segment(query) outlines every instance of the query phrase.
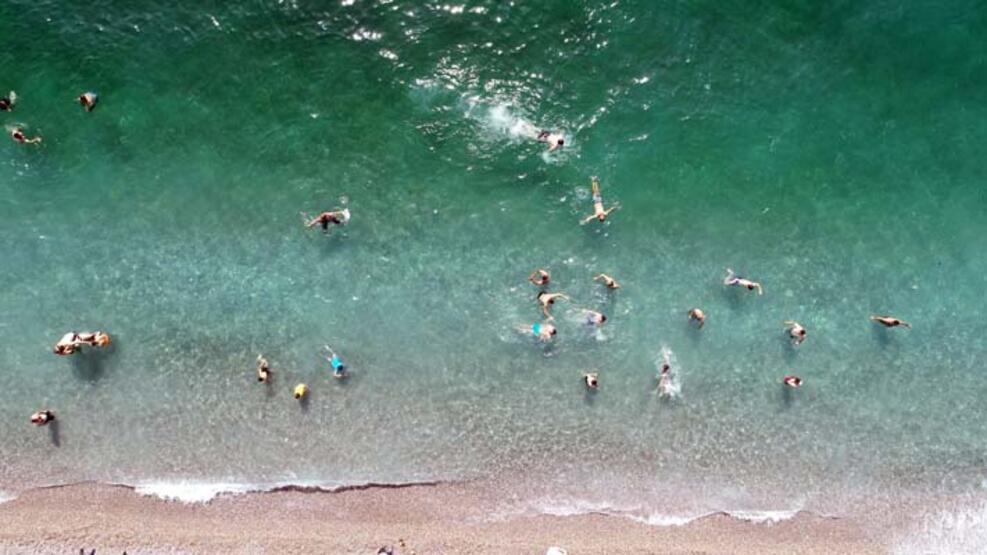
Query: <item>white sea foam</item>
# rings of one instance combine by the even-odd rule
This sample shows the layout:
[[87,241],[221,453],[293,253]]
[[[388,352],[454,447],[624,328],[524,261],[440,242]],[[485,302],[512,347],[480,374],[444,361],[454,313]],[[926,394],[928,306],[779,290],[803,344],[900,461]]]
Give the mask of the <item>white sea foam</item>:
[[1,491],[0,492],[0,504],[8,502],[13,500],[16,499],[16,495],[7,492]]
[[913,529],[896,543],[892,552],[896,555],[924,555],[934,553],[948,553],[954,555],[970,555],[987,553],[987,503],[982,502],[971,507],[944,510],[927,516]]
[[743,511],[723,511],[730,517],[758,524],[773,524],[794,518],[801,510],[796,509],[794,510],[773,510],[751,511],[747,510]]
[[256,485],[252,485],[237,483],[213,482],[199,482],[187,481],[171,482],[163,481],[141,484],[134,487],[135,492],[141,495],[157,497],[169,501],[178,501],[184,503],[206,503],[222,494],[240,494],[249,492],[266,491],[273,488]]
[[339,482],[292,480],[288,481],[261,483],[245,483],[229,481],[213,481],[177,480],[175,481],[158,481],[141,483],[133,486],[134,491],[141,495],[157,497],[164,500],[193,504],[198,503],[206,503],[222,495],[238,495],[248,493],[263,493],[287,490],[320,491],[329,493],[341,491],[350,488],[379,487],[397,487],[436,484],[429,481],[393,483],[357,482]]
[[794,518],[802,509],[774,510],[724,510],[677,514],[657,512],[646,513],[639,507],[618,507],[608,503],[595,502],[587,500],[577,500],[561,501],[556,500],[537,502],[534,506],[536,513],[556,516],[573,516],[589,514],[602,514],[626,518],[652,526],[683,526],[702,518],[718,515],[722,515],[760,525],[765,524],[774,524]]

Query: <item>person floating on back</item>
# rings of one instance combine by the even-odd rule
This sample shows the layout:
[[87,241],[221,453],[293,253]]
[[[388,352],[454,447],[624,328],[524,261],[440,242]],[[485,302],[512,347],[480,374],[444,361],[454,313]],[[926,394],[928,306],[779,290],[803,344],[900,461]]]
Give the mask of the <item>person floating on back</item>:
[[37,426],[44,426],[55,420],[55,416],[53,412],[49,410],[43,410],[33,413],[30,419],[31,423]]
[[550,282],[550,275],[548,271],[543,269],[539,268],[530,275],[528,279],[531,283],[537,286],[547,286]]
[[706,317],[703,311],[699,308],[692,308],[688,313],[688,318],[690,322],[694,321],[698,323],[698,328],[701,329],[704,325]]
[[738,286],[747,288],[749,290],[757,290],[759,296],[763,294],[761,283],[735,275],[732,269],[728,268],[727,271],[727,275],[723,283],[728,286]]
[[605,221],[608,215],[619,208],[619,204],[615,204],[608,209],[604,208],[603,202],[600,190],[600,186],[598,178],[594,176],[592,178],[592,198],[594,205],[594,214],[588,216],[581,221],[581,225],[588,223],[595,219],[601,222]]
[[805,328],[795,321],[784,321],[785,326],[793,345],[799,345],[807,338],[807,332]]
[[110,344],[111,340],[109,335],[100,331],[95,332],[70,332],[65,334],[56,344],[53,349],[54,354],[63,356],[73,354],[83,345],[88,345],[94,347],[104,347]]
[[594,281],[601,281],[608,289],[613,290],[619,289],[620,287],[619,283],[614,279],[606,274],[601,273],[593,278]]
[[565,143],[563,135],[560,133],[554,133],[547,130],[540,130],[535,136],[535,140],[548,144],[548,152],[552,152],[563,147]]
[[886,327],[891,328],[901,326],[911,328],[910,324],[897,318],[892,317],[888,316],[883,316],[871,315],[870,320],[881,324]]
[[340,357],[334,352],[332,348],[327,345],[324,345],[325,354],[323,355],[330,364],[333,373],[333,377],[339,379],[345,378],[348,375],[346,367]]
[[324,233],[328,234],[330,224],[339,225],[344,225],[350,220],[350,214],[349,210],[344,208],[331,211],[327,211],[320,214],[310,221],[306,223],[306,227],[310,228],[318,225],[322,227]]
[[97,93],[89,91],[82,93],[78,98],[78,101],[83,108],[88,112],[93,111],[99,101],[99,97]]
[[783,384],[789,387],[794,388],[799,388],[802,384],[802,379],[795,375],[787,375],[782,379]]
[[32,138],[28,138],[25,134],[22,128],[18,127],[14,127],[11,131],[11,138],[16,142],[23,144],[37,144],[42,142],[42,138],[40,136],[36,136]]
[[4,111],[8,112],[12,111],[16,103],[17,96],[14,91],[10,91],[7,97],[0,97],[0,111]]
[[270,375],[269,364],[267,360],[266,360],[260,353],[257,358],[257,365],[256,369],[258,378],[258,382],[263,383],[269,383]]
[[568,300],[570,300],[568,296],[562,293],[548,293],[543,291],[538,293],[536,300],[539,303],[546,318],[553,319],[549,311],[549,309],[554,303],[557,298]]

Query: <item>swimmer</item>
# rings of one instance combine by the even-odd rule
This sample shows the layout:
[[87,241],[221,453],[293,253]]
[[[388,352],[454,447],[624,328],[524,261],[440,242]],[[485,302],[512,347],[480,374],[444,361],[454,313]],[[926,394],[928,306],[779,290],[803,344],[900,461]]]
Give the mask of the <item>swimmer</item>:
[[338,209],[331,211],[327,211],[320,214],[317,217],[306,223],[306,227],[311,228],[319,224],[327,235],[329,231],[329,224],[342,225],[349,221],[350,214],[348,209]]
[[548,152],[552,152],[563,147],[565,143],[563,135],[560,133],[553,133],[543,129],[536,134],[535,139],[541,142],[544,142],[549,145]]
[[800,345],[807,337],[807,332],[803,326],[794,321],[786,321],[784,324],[794,346]]
[[95,347],[103,347],[109,345],[111,341],[109,335],[103,332],[98,331],[93,333],[85,332],[84,333],[72,332],[66,333],[56,344],[53,349],[54,354],[63,356],[73,354],[83,345],[89,345]]
[[690,322],[694,321],[698,323],[698,328],[701,329],[704,325],[706,317],[704,313],[701,309],[697,308],[692,308],[688,313],[688,318]]
[[293,395],[296,400],[301,400],[306,397],[309,392],[309,389],[307,385],[303,383],[300,383],[294,388]]
[[888,316],[881,316],[871,315],[870,320],[881,324],[886,327],[891,328],[900,326],[904,326],[908,328],[912,328],[910,324],[906,322],[896,318]]
[[257,358],[257,369],[258,382],[263,383],[268,383],[270,377],[269,364],[267,360],[260,354],[259,354]]
[[55,414],[49,410],[43,410],[33,413],[30,419],[30,422],[38,426],[44,426],[55,420]]
[[658,383],[656,390],[661,398],[671,394],[672,390],[670,357],[668,351],[663,351],[663,361],[659,369],[659,373],[657,377]]
[[583,380],[585,384],[588,389],[594,390],[598,389],[598,373],[583,373]]
[[594,219],[596,219],[601,222],[605,221],[608,215],[619,208],[619,204],[615,204],[608,209],[604,209],[603,201],[600,191],[600,186],[598,178],[594,176],[592,178],[592,198],[594,205],[594,214],[586,217],[581,221],[581,225],[588,223]]
[[611,277],[606,274],[601,273],[593,278],[593,281],[602,281],[603,283],[608,289],[613,290],[619,289],[620,287],[619,283]]
[[88,91],[78,97],[78,101],[83,108],[88,112],[90,112],[95,108],[99,98],[97,93]]
[[569,297],[562,293],[549,293],[542,291],[537,295],[536,299],[541,306],[545,317],[549,319],[554,319],[549,312],[549,307],[554,304],[556,298],[561,298],[567,300],[571,300]]
[[547,323],[539,323],[537,322],[529,327],[527,326],[522,326],[517,328],[520,333],[526,334],[531,333],[538,341],[545,343],[551,341],[553,337],[557,335],[557,330],[554,325]]
[[77,334],[79,341],[84,344],[87,344],[94,347],[104,347],[110,344],[111,340],[109,335],[100,331],[95,332],[86,332]]
[[792,388],[799,388],[802,384],[802,379],[795,375],[787,375],[782,380],[783,384]]
[[599,312],[591,310],[585,310],[584,312],[586,317],[585,321],[588,326],[602,327],[603,324],[607,321],[607,317],[603,314]]
[[333,371],[333,377],[339,379],[345,378],[348,374],[346,368],[341,359],[328,345],[324,345],[324,349],[328,356],[325,354],[323,355],[330,364]]
[[24,133],[22,128],[16,127],[11,130],[11,138],[16,142],[23,144],[36,144],[42,142],[42,138],[38,136],[31,138],[26,137]]
[[531,283],[537,286],[547,286],[550,282],[550,275],[548,271],[543,269],[539,268],[530,275],[528,279]]
[[757,290],[759,296],[763,294],[762,287],[760,283],[735,275],[732,269],[728,268],[727,271],[727,275],[724,280],[724,285],[731,286],[738,286],[745,287],[749,290]]
[[7,97],[0,97],[0,111],[5,111],[9,112],[12,111],[16,102],[17,96],[14,91],[10,91]]

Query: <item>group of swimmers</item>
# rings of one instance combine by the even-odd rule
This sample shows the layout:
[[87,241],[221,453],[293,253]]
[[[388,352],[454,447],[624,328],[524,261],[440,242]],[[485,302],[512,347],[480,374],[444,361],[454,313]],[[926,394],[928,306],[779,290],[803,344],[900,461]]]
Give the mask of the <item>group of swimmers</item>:
[[[20,144],[39,144],[44,140],[39,136],[31,137],[27,137],[23,128],[19,126],[13,126],[9,128],[11,139]],[[99,100],[98,94],[88,90],[77,97],[77,101],[87,112],[91,112],[96,106]],[[18,101],[18,96],[14,91],[10,91],[6,97],[0,97],[0,111],[9,112],[13,111]]]
[[[344,379],[348,377],[348,369],[339,355],[328,345],[324,345],[321,356],[328,362],[333,377],[337,379]],[[271,376],[270,364],[262,354],[259,354],[256,361],[256,368],[258,383],[270,384]],[[308,385],[304,383],[298,383],[293,390],[293,397],[300,401],[306,399],[310,391]]]
[[[572,300],[564,293],[550,293],[542,289],[536,298],[547,321],[534,323],[530,328],[524,327],[517,328],[523,333],[530,333],[541,342],[551,341],[557,334],[557,328],[549,322],[555,319],[550,313],[550,309],[557,299]],[[656,378],[658,383],[656,390],[661,396],[669,396],[672,386],[672,367],[669,353],[666,350]],[[749,291],[757,291],[758,295],[763,295],[763,287],[759,282],[736,275],[732,269],[727,268],[727,274],[723,281],[724,286],[733,286],[745,288]],[[795,320],[784,321],[784,329],[793,346],[800,346],[807,339],[807,329]],[[870,320],[888,328],[902,326],[910,328],[910,323],[891,316],[870,315]],[[551,282],[551,276],[547,270],[540,268],[529,274],[528,280],[533,284],[540,287],[547,287]],[[702,329],[706,321],[706,313],[700,308],[696,307],[689,310],[686,315],[689,322],[695,324],[697,329]],[[596,311],[584,310],[586,314],[586,324],[598,327],[603,325],[607,320],[606,316]],[[587,389],[596,390],[599,386],[599,372],[586,372],[581,376]],[[618,282],[609,275],[601,273],[594,277],[593,281],[600,281],[610,290],[620,289]],[[793,374],[782,377],[782,384],[792,388],[799,388],[803,382],[801,377]]]
[[[111,343],[110,335],[102,331],[95,332],[70,332],[63,335],[53,347],[53,353],[60,356],[66,356],[76,354],[84,347],[97,348],[108,347]],[[349,376],[348,369],[339,355],[328,345],[324,345],[322,355],[328,363],[333,377],[337,379],[344,379]],[[263,355],[258,355],[256,362],[256,371],[258,382],[270,385],[271,375],[270,364]],[[51,410],[43,409],[31,414],[30,422],[38,426],[46,426],[55,420],[55,414]],[[310,390],[306,384],[300,382],[293,390],[294,399],[301,400],[306,398]]]
[[[538,268],[528,278],[531,283],[542,288],[535,298],[545,318],[545,322],[536,322],[529,327],[518,328],[523,333],[531,333],[539,342],[549,342],[559,333],[550,310],[558,299],[571,301],[565,293],[551,293],[544,289],[552,282],[548,270]],[[62,356],[74,354],[83,346],[104,347],[111,343],[109,334],[98,332],[72,332],[65,334],[54,346],[54,353]],[[303,215],[306,228],[320,226],[327,235],[330,225],[342,226],[350,220],[350,211],[345,207],[319,213],[314,219]],[[608,216],[621,206],[617,203],[608,208],[604,207],[599,180],[595,175],[591,180],[593,214],[581,219],[581,225],[594,221],[605,222]],[[664,396],[670,393],[672,368],[669,353],[665,352],[657,377],[657,391]],[[330,346],[324,345],[322,355],[329,364],[334,378],[343,379],[349,375],[342,360]],[[764,295],[761,283],[737,275],[729,267],[723,285],[741,287]],[[565,143],[562,133],[540,130],[533,133],[533,139],[548,144],[549,153],[562,148]],[[807,330],[796,321],[786,321],[783,325],[794,347],[800,345],[807,337]],[[261,354],[256,359],[257,382],[270,385],[271,375],[270,363]],[[606,323],[607,317],[598,311],[583,309],[584,323],[588,326],[598,328]],[[894,317],[871,315],[870,320],[889,328],[903,326],[911,328],[910,324]],[[43,426],[55,421],[55,413],[46,409],[33,413],[30,421],[36,425]],[[76,99],[87,112],[91,112],[97,105],[99,98],[95,92],[85,92]],[[687,311],[688,321],[694,323],[701,330],[707,320],[704,311],[697,307]],[[41,137],[27,138],[20,126],[11,129],[11,137],[16,142],[28,144],[41,143]],[[611,292],[621,287],[614,277],[601,273],[593,277],[593,281],[599,281]],[[12,90],[6,97],[0,97],[0,111],[13,111],[18,97]],[[599,386],[599,374],[595,372],[583,373],[583,380],[587,388],[595,391]],[[310,390],[306,383],[298,383],[293,390],[294,399],[305,400]],[[798,389],[802,384],[802,379],[795,375],[785,375],[781,382],[787,386]]]

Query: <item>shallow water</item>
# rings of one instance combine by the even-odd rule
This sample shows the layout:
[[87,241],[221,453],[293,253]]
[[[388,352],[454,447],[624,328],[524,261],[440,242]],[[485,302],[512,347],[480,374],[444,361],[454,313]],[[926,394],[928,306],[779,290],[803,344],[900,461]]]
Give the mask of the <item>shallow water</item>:
[[[328,5],[291,1],[191,8],[158,2],[141,13],[122,3],[95,12],[50,1],[0,5],[0,32],[14,40],[2,54],[1,90],[16,89],[20,104],[1,120],[44,135],[43,146],[0,145],[0,332],[0,490],[81,480],[139,483],[182,481],[242,484],[389,482],[510,477],[507,497],[537,506],[587,503],[646,513],[732,509],[851,511],[855,501],[980,491],[985,481],[983,300],[987,272],[983,145],[987,138],[986,17],[976,4],[801,3],[791,7],[731,2],[473,2],[462,4],[356,0]],[[555,305],[561,336],[548,348],[514,330],[540,319],[527,273],[540,265],[552,270],[553,286],[574,299]],[[110,351],[60,359],[49,348],[65,330],[105,329],[116,339]],[[655,360],[664,345],[676,355],[680,395],[667,403],[655,397]],[[346,203],[354,219],[327,237],[301,226],[301,216]],[[598,174],[606,203],[622,204],[606,224],[577,225],[590,210],[589,183]],[[568,147],[555,156],[517,135],[526,126],[564,129]],[[318,350],[329,342],[353,370],[348,382],[333,381]],[[726,266],[764,283],[763,297],[721,286]],[[44,405],[59,414],[57,434],[31,428],[27,416]],[[866,320],[870,313],[890,313],[912,322],[915,329],[880,330]],[[781,323],[790,318],[804,323],[810,338],[797,350],[788,346]],[[252,362],[261,351],[273,364],[273,387],[256,384]],[[584,307],[604,311],[611,320],[596,334],[578,324]],[[89,87],[101,93],[100,107],[86,115],[71,99]],[[709,322],[699,333],[684,320],[689,307],[703,306]],[[600,392],[587,396],[579,377],[590,368],[600,372]],[[611,295],[589,279],[602,270],[624,285]],[[291,399],[291,387],[304,380],[313,390],[307,407]],[[782,391],[779,378],[794,371],[806,380],[801,391]]]

